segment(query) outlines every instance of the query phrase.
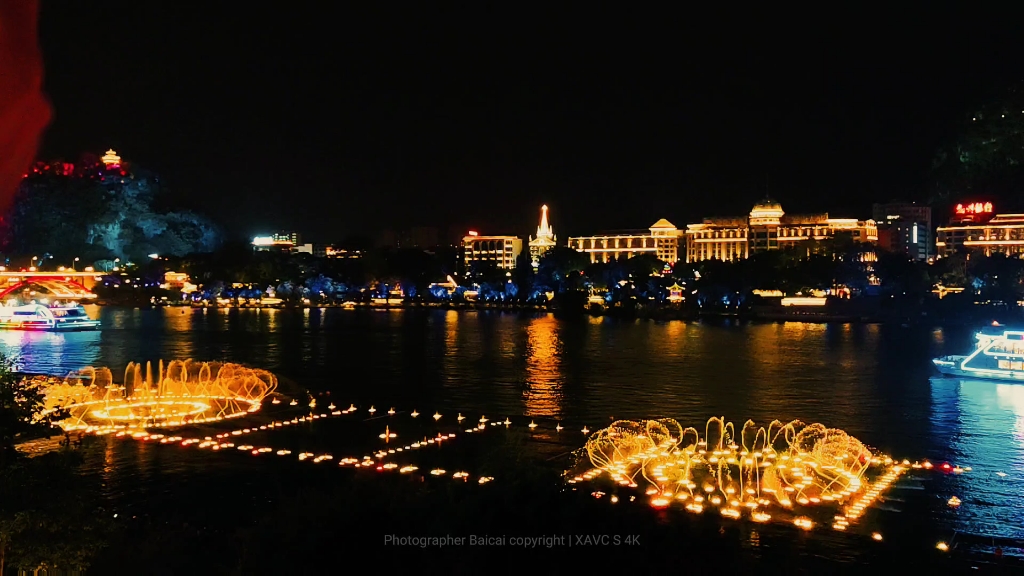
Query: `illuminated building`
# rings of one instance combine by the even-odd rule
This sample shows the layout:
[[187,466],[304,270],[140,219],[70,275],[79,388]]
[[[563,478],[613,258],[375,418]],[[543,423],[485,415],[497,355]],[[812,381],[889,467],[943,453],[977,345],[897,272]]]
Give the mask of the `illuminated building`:
[[514,236],[480,236],[476,231],[471,231],[463,239],[464,262],[466,271],[471,270],[474,263],[493,263],[497,268],[510,270],[515,268],[517,259],[522,251],[522,240]]
[[299,234],[295,232],[282,232],[268,236],[258,236],[253,238],[252,245],[256,251],[271,251],[276,250],[289,252],[296,248],[300,245],[299,238]]
[[362,257],[362,251],[358,250],[350,250],[339,248],[332,246],[324,246],[324,256],[330,258],[346,258],[353,259]]
[[929,256],[928,252],[931,236],[926,223],[915,221],[892,220],[892,223],[878,224],[878,245],[891,252],[905,254],[916,260],[927,260]]
[[932,212],[930,207],[911,202],[893,201],[885,204],[873,203],[872,216],[879,228],[879,246],[896,253],[904,253],[916,260],[926,260],[933,254],[932,219]]
[[191,293],[196,291],[198,287],[190,282],[190,277],[185,273],[171,271],[167,271],[164,276],[164,281],[159,287],[166,290],[174,289],[184,293]]
[[730,261],[747,258],[760,251],[794,248],[807,244],[808,240],[825,241],[842,232],[849,233],[854,242],[876,242],[879,238],[874,220],[865,220],[829,218],[827,213],[804,215],[787,215],[779,203],[767,199],[755,205],[747,217],[705,218],[701,224],[688,224],[686,232],[686,262],[696,262],[711,259]]
[[318,258],[326,257],[328,247],[322,244],[307,243],[295,246],[292,250],[295,253],[306,253]]
[[675,303],[685,300],[684,292],[685,288],[681,286],[677,283],[675,283],[669,288],[669,292],[668,301]]
[[104,165],[110,168],[114,168],[119,167],[121,163],[121,159],[112,148],[107,150],[105,155],[101,159]]
[[547,215],[548,207],[544,204],[541,208],[541,219],[540,224],[537,229],[537,237],[530,237],[528,242],[532,265],[537,268],[541,256],[556,245],[556,237],[553,232],[553,230],[549,224]]
[[628,258],[643,254],[649,254],[671,264],[678,260],[679,237],[683,234],[673,224],[665,219],[661,219],[646,230],[614,232],[586,237],[572,237],[567,241],[570,248],[588,254],[592,262],[607,262],[622,258]]
[[959,204],[955,207],[953,216],[947,226],[938,228],[936,246],[940,257],[948,257],[953,255],[959,250],[978,251],[988,256],[998,252],[1010,257],[1022,257],[1024,253],[1024,214],[993,214],[992,203],[980,203]]

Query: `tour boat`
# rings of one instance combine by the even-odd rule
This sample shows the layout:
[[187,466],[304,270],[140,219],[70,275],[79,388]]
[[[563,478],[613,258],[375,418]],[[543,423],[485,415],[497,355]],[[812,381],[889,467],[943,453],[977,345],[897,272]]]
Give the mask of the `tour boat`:
[[1003,380],[1024,382],[1024,331],[1016,330],[1003,330],[995,333],[980,332],[976,335],[977,343],[976,348],[971,354],[964,356],[959,355],[945,356],[933,359],[934,364],[941,374],[951,376]]
[[89,317],[84,308],[79,304],[57,305],[49,307],[37,304],[17,306],[0,306],[0,329],[29,330],[58,331],[92,330],[99,328],[100,322]]

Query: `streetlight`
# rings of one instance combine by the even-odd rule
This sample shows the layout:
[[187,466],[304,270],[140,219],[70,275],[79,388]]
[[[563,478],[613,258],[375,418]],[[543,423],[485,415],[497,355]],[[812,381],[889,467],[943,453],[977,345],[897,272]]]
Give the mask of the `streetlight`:
[[72,270],[75,271],[76,271],[76,264],[80,259],[79,257],[75,257],[73,261]]

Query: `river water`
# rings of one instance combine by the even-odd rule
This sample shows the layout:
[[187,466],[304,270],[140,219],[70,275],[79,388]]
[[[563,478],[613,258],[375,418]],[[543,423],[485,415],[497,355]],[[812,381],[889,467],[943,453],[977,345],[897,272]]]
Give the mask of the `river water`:
[[[128,309],[103,307],[88,311],[103,322],[101,331],[61,334],[0,331],[0,347],[21,357],[24,372],[62,374],[86,366],[111,366],[116,374],[130,361],[187,358],[236,362],[267,369],[312,391],[329,391],[339,405],[355,404],[503,417],[562,423],[575,435],[562,438],[564,447],[583,444],[580,428],[596,429],[616,419],[669,417],[701,429],[709,417],[724,416],[740,427],[747,418],[765,426],[770,420],[816,422],[844,430],[873,447],[899,458],[924,459],[973,467],[969,474],[935,474],[926,487],[935,501],[919,510],[939,536],[957,533],[1024,539],[1024,390],[1023,386],[980,381],[936,378],[929,359],[944,354],[964,353],[973,347],[972,331],[854,324],[658,322],[597,318],[561,321],[548,314],[522,315],[482,311],[402,310],[280,310]],[[176,470],[186,476],[204,474],[208,452],[170,462],[161,460],[159,472],[133,462],[135,473],[147,477]],[[944,501],[956,494],[965,504],[953,510]],[[561,450],[542,443],[536,450]]]

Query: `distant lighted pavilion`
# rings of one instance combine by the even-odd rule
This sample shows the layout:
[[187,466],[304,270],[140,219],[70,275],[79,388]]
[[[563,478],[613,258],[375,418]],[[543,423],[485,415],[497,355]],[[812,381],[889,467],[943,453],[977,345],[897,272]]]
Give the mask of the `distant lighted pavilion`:
[[112,168],[120,167],[121,161],[121,157],[112,149],[108,149],[105,154],[101,159],[105,166]]

